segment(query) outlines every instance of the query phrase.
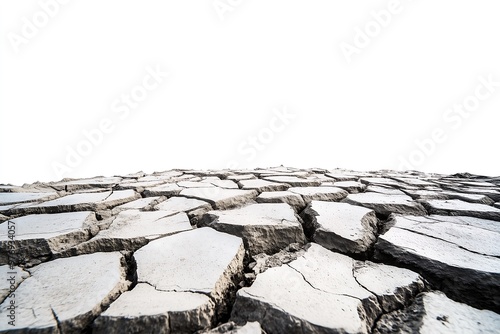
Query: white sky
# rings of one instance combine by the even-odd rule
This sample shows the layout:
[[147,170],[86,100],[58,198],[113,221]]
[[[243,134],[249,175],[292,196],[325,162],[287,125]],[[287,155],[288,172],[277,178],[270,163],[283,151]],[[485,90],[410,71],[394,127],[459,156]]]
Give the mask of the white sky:
[[[500,5],[499,1],[399,1],[349,1],[237,0],[174,1],[74,0],[62,5],[55,0],[25,1],[0,0],[0,162],[0,182],[18,184],[72,177],[125,174],[141,170],[149,172],[178,168],[268,167],[282,164],[297,167],[350,168],[360,170],[411,168],[425,171],[449,173],[466,171],[499,176],[498,136],[500,97]],[[156,83],[148,73],[158,71],[170,73]],[[291,116],[285,121],[277,119],[275,115],[287,111]],[[94,133],[94,143],[89,142],[83,132]],[[101,136],[95,131],[104,123],[105,133]],[[132,94],[131,109],[123,99]],[[82,152],[80,159],[67,152]],[[380,13],[381,26],[372,13]],[[345,56],[341,48],[356,52]],[[372,37],[359,35],[368,29]],[[462,115],[453,105],[462,106]]]

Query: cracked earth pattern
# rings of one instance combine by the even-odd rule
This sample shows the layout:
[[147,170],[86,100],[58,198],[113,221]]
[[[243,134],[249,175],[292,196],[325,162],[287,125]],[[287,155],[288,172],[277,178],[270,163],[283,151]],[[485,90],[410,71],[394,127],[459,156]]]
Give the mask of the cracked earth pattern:
[[500,327],[500,177],[484,177],[466,173],[447,175],[389,171],[359,172],[348,170],[303,169],[277,167],[251,170],[172,170],[148,175],[142,172],[121,176],[63,180],[58,182],[0,186],[0,333],[377,333],[499,333]]

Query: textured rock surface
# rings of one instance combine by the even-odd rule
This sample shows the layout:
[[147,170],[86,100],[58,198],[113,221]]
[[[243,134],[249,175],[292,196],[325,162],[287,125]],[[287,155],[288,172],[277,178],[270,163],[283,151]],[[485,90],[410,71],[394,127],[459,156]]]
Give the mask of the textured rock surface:
[[[26,278],[15,290],[16,314],[16,322],[14,327],[21,332],[71,333],[80,331],[87,327],[100,312],[108,305],[122,292],[128,288],[129,282],[126,281],[123,256],[118,252],[111,253],[98,253],[63,259],[59,259],[41,264],[30,269],[30,277]],[[14,329],[5,321],[1,321],[0,330],[5,331]],[[8,306],[9,297],[0,306],[3,311]]]
[[242,237],[248,250],[252,254],[265,253],[272,254],[292,243],[298,243],[303,244],[305,240],[302,227],[293,210],[288,204],[282,203],[266,203],[262,204],[254,204],[241,208],[223,211],[211,211],[204,215],[200,223],[201,226],[209,226],[219,231],[228,233]]
[[[251,287],[239,290],[231,318],[236,322],[259,321],[265,331],[273,333],[301,333],[305,332],[320,333],[335,333],[339,332],[358,333],[368,333],[377,318],[383,311],[375,294],[370,290],[381,293],[386,300],[385,307],[388,311],[398,307],[398,301],[404,299],[400,294],[405,292],[415,295],[423,289],[423,282],[417,274],[401,269],[375,264],[369,264],[369,269],[365,269],[365,263],[357,264],[355,260],[343,255],[331,252],[316,244],[311,244],[305,253],[296,260],[282,266],[270,269],[259,275]],[[358,268],[364,268],[359,276],[367,275],[366,288],[359,283],[356,278]],[[328,307],[316,307],[319,305],[328,305]],[[403,275],[396,271],[404,271]]]
[[404,195],[388,195],[376,193],[370,193],[365,193],[348,195],[345,201],[348,203],[367,207],[382,215],[388,215],[391,213],[395,213],[415,215],[423,215],[427,214],[425,208],[419,203],[412,200],[411,197]]
[[500,315],[494,312],[476,309],[464,304],[455,302],[447,298],[445,294],[438,292],[431,292],[419,295],[412,306],[404,310],[384,315],[378,323],[374,333],[419,333],[423,334],[440,333],[497,333],[500,328]]
[[500,177],[486,177],[463,173],[452,175],[427,174],[418,172],[328,170],[319,168],[301,169],[280,166],[250,170],[192,170],[180,169],[149,174],[142,172],[107,177],[103,176],[85,179],[65,179],[58,182],[0,186],[0,333],[275,333],[404,333],[499,332],[500,292]]
[[201,228],[196,230],[159,239],[138,250],[134,256],[137,263],[137,286],[131,291],[120,296],[117,301],[96,320],[97,333],[136,333],[155,330],[161,328],[167,333],[189,332],[209,328],[217,319],[218,314],[223,312],[228,295],[234,288],[234,281],[243,268],[244,249],[242,239],[207,228]]
[[[13,219],[0,224],[0,264],[7,264],[10,260],[17,264],[25,264],[31,260],[37,262],[48,258],[54,254],[86,241],[98,232],[97,223],[94,212],[83,211],[69,213],[29,215]],[[8,236],[8,232],[9,226],[15,226],[16,237],[11,241]],[[12,246],[15,248],[15,254],[11,254],[9,251]]]
[[374,211],[369,209],[344,203],[314,201],[304,210],[303,214],[306,230],[314,242],[316,242],[326,248],[344,253],[361,253],[365,252],[372,246],[376,239],[377,223],[377,219]]
[[426,217],[396,216],[390,224],[394,224],[385,234],[380,236],[375,246],[375,257],[380,260],[385,260],[416,269],[450,297],[479,308],[489,308],[496,311],[500,311],[500,296],[495,292],[500,291],[500,262],[498,244],[500,239],[499,226],[497,222],[468,217],[450,217],[432,216]]

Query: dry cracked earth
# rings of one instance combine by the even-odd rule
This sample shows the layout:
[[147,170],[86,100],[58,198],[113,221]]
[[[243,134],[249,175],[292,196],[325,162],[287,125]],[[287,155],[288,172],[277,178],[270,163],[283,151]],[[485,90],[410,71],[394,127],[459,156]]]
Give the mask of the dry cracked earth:
[[408,333],[500,332],[500,179],[466,174],[445,175],[387,171],[365,172],[277,167],[268,169],[220,171],[174,170],[147,175],[141,172],[122,176],[85,179],[66,179],[59,182],[0,186],[0,331],[14,333]]

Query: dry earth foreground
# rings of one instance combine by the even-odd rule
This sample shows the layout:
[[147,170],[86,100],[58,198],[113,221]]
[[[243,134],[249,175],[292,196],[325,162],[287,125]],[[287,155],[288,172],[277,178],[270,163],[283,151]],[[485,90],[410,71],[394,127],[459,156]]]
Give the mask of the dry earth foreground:
[[19,333],[421,333],[500,333],[500,177],[485,177],[466,174],[445,175],[387,171],[365,172],[277,167],[268,169],[204,171],[174,170],[147,175],[141,172],[124,176],[68,179],[53,183],[36,183],[22,186],[0,185],[0,332]]

